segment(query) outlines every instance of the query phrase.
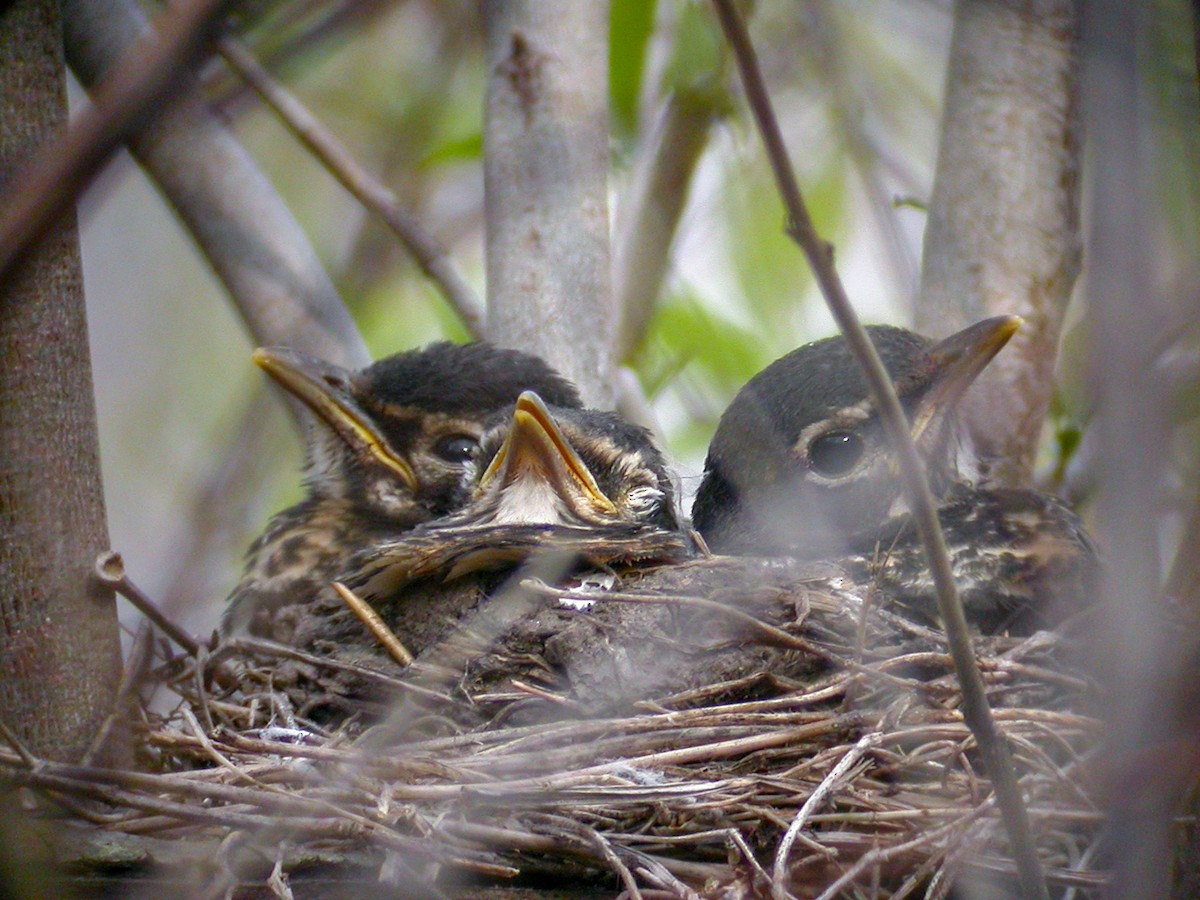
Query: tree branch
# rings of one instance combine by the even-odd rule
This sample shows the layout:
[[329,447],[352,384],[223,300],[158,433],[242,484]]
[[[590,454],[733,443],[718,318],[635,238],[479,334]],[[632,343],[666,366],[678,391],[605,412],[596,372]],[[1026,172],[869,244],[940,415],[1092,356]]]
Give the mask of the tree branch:
[[[120,675],[121,651],[114,595],[91,579],[92,562],[108,543],[78,238],[72,208],[59,218],[53,200],[24,196],[21,176],[9,181],[0,215],[11,227],[14,210],[40,208],[41,224],[28,230],[24,242],[6,230],[1,252],[9,265],[20,259],[20,268],[0,280],[0,520],[0,705],[6,718],[34,752],[60,759],[79,759],[102,726],[116,696]],[[21,0],[0,17],[0,173],[7,173],[33,152],[57,147],[67,117],[66,74],[60,39],[60,10],[55,0]],[[28,238],[49,229],[35,247]],[[52,166],[35,170],[43,174],[61,170]]]
[[668,102],[651,148],[641,156],[635,169],[627,211],[620,216],[615,268],[615,292],[619,323],[614,354],[616,360],[624,362],[640,343],[649,326],[669,262],[671,245],[687,198],[695,168],[708,142],[710,126],[716,113],[715,107],[694,98],[675,94]]
[[394,193],[359,164],[350,152],[298,99],[279,84],[241,43],[228,36],[217,43],[220,54],[275,113],[289,130],[322,162],[339,183],[366,207],[380,217],[411,254],[427,277],[435,283],[454,309],[469,332],[476,338],[482,338],[485,312],[482,303],[446,250],[427,232],[412,212],[405,207]]
[[1027,813],[1022,799],[1009,750],[992,717],[937,517],[934,501],[904,415],[887,372],[852,307],[834,267],[831,247],[819,238],[803,200],[746,29],[731,0],[714,0],[717,12],[736,59],[749,104],[753,112],[789,216],[787,232],[799,244],[813,270],[829,308],[862,368],[887,436],[899,459],[905,496],[922,541],[937,593],[939,612],[944,623],[956,674],[962,687],[964,716],[982,751],[1012,844],[1024,896],[1049,898]]
[[140,41],[136,52],[130,53],[96,93],[94,105],[80,114],[64,134],[48,138],[9,179],[0,203],[0,279],[7,275],[18,260],[47,230],[117,147],[177,84],[184,69],[202,55],[213,24],[231,4],[228,0],[191,0],[172,7],[161,16],[161,37]]
[[1026,323],[964,399],[963,411],[990,466],[987,479],[1010,486],[1028,486],[1044,419],[1051,401],[1059,337],[1064,314],[1080,269],[1079,0],[958,0],[955,18],[937,167],[924,242],[922,277],[916,319],[919,330],[936,335],[948,334],[984,317],[1016,313]]
[[[230,294],[256,345],[285,344],[353,369],[370,363],[370,356],[355,325],[299,225],[246,151],[192,91],[177,96],[159,118],[135,133],[126,135],[133,153],[181,217]],[[94,87],[127,55],[138,53],[148,26],[133,0],[66,0],[64,7],[68,60],[85,86]]]
[[488,333],[497,343],[539,354],[577,384],[588,405],[610,407],[613,321],[607,180],[609,161],[606,63],[609,3],[546,4],[537,0],[485,0],[483,9],[487,47],[488,86],[485,116],[485,199],[488,293]]

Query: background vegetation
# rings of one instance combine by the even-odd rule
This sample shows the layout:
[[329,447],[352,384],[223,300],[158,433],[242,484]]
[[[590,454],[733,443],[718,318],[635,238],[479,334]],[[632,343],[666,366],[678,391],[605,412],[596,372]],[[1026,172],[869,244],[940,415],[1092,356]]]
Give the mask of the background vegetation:
[[[1014,256],[1032,269],[1036,248],[1062,240],[1064,264],[1049,280],[1069,291],[1079,248],[1085,263],[1066,320],[1051,419],[1040,445],[1036,478],[1078,500],[1111,558],[1109,596],[1123,601],[1113,622],[1114,746],[1121,753],[1138,747],[1141,710],[1179,709],[1192,648],[1139,624],[1163,591],[1185,609],[1200,594],[1197,405],[1200,205],[1194,10],[1177,0],[1127,6],[1116,0],[1089,5],[1073,114],[1081,113],[1083,153],[1067,152],[1060,187],[1082,182],[1082,230],[1075,234],[1073,200],[1059,221],[1043,217],[1037,192],[1006,194],[1033,148],[1014,140],[967,193],[979,206],[1029,212],[1036,239]],[[613,0],[607,44],[611,223],[616,296],[624,300],[618,355],[640,389],[617,390],[624,411],[654,424],[681,468],[686,496],[720,411],[747,378],[788,349],[833,330],[800,256],[783,232],[780,206],[708,5],[687,0]],[[239,554],[269,514],[298,495],[299,443],[249,361],[251,344],[190,238],[127,158],[108,167],[81,200],[84,268],[110,538],[137,580],[190,629],[207,631],[237,573]],[[971,223],[926,232],[943,118],[963,73],[949,65],[952,31],[970,17],[1019,8],[1031,21],[1077,10],[1076,4],[917,0],[798,2],[757,3],[751,28],[795,163],[821,234],[835,243],[840,270],[864,320],[912,323],[941,334],[984,313],[967,294],[932,318],[917,297],[929,297],[930,233],[937,251]],[[482,18],[475,4],[297,2],[238,6],[243,41],[446,249],[478,296],[485,295],[484,102],[489,76]],[[199,74],[199,94],[246,147],[296,216],[375,357],[447,336],[465,339],[468,329],[378,218],[353,199],[221,61],[209,61]],[[679,228],[669,243],[654,239],[637,201],[673,195],[667,188],[646,190],[652,172],[681,188]],[[1030,100],[1059,88],[1068,77],[1031,82]],[[1002,229],[990,236],[995,258],[1016,246]],[[662,172],[651,166],[663,135],[671,137]],[[1184,738],[1200,732],[1187,710],[1177,716]],[[1032,362],[1050,363],[1056,326]],[[68,32],[81,10],[101,4],[66,3]],[[84,81],[96,80],[77,51],[71,61]],[[148,152],[138,137],[131,144],[144,163]]]

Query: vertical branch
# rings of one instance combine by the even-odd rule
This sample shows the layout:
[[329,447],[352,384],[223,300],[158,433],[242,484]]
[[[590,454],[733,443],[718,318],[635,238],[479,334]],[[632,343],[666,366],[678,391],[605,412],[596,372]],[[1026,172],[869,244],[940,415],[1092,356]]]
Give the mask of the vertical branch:
[[[120,676],[120,645],[113,593],[91,579],[95,556],[108,547],[78,241],[73,214],[61,217],[35,250],[22,256],[0,290],[0,521],[0,706],[7,721],[34,753],[68,761],[82,757],[113,705]],[[22,0],[4,11],[0,24],[0,179],[13,171],[15,163],[58,133],[66,121],[66,78],[61,46],[61,21],[56,0]]]
[[925,238],[917,323],[922,331],[947,334],[988,316],[1019,313],[1026,322],[1000,357],[986,370],[965,400],[964,410],[985,455],[995,461],[986,476],[1002,484],[1028,485],[1042,425],[1050,403],[1058,342],[1065,310],[1080,269],[1078,0],[958,0],[955,17],[937,168]]
[[607,192],[608,154],[607,66],[608,2],[552,4],[530,0],[486,0],[483,7],[487,47],[488,85],[485,116],[485,198],[489,336],[498,343],[537,353],[576,382],[589,405],[612,406],[613,392],[610,382],[613,325]]
[[653,144],[639,159],[630,193],[630,208],[621,218],[615,273],[618,320],[615,354],[617,360],[625,360],[642,340],[649,326],[667,268],[672,243],[689,191],[696,166],[708,142],[710,126],[717,112],[716,106],[698,97],[675,94],[667,105]]
[[[228,291],[256,344],[286,344],[348,367],[358,367],[371,362],[364,341],[299,225],[247,152],[193,91],[183,91],[160,117],[131,136],[129,143],[131,151],[181,217]],[[72,67],[86,87],[96,88],[149,27],[133,0],[65,0],[64,9],[67,51]]]
[[1109,813],[1117,882],[1109,889],[1112,897],[1166,897],[1171,871],[1171,823],[1181,788],[1167,765],[1146,767],[1144,758],[1172,732],[1174,668],[1189,693],[1195,683],[1194,633],[1161,625],[1158,538],[1170,435],[1168,382],[1153,363],[1171,323],[1168,304],[1156,282],[1157,249],[1151,243],[1161,215],[1152,190],[1156,151],[1144,69],[1139,63],[1148,51],[1151,13],[1142,5],[1113,0],[1090,2],[1085,22],[1084,104],[1090,143],[1088,188],[1091,199],[1087,288],[1090,345],[1088,383],[1095,393],[1096,412],[1088,431],[1096,436],[1093,446],[1098,486],[1094,507],[1097,538],[1107,552],[1105,587],[1107,652],[1096,654],[1111,697],[1108,757],[1124,769],[1120,775],[1140,777],[1138,791],[1114,793]]
[[185,68],[200,56],[215,21],[225,12],[230,0],[184,0],[162,14],[162,37],[139,43],[136,53],[126,54],[96,95],[94,105],[82,111],[61,134],[37,149],[12,178],[0,203],[0,273],[6,274],[53,224],[132,130],[156,109],[177,85]]
[[833,263],[833,248],[819,237],[801,194],[748,33],[731,0],[714,0],[714,5],[737,62],[749,104],[760,132],[788,217],[787,232],[800,247],[814,273],[827,304],[862,371],[888,440],[897,456],[905,496],[928,563],[957,678],[963,694],[963,717],[979,745],[1010,838],[1023,896],[1045,899],[1048,895],[1027,810],[1024,805],[1009,749],[992,716],[925,472],[893,386],[881,360],[851,304]]

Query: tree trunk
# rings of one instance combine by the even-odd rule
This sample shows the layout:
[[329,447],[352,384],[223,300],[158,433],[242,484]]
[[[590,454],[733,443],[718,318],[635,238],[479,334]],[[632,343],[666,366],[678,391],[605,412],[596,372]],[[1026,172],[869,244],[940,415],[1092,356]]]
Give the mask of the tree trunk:
[[[0,289],[0,537],[0,717],[35,753],[63,761],[81,757],[112,706],[120,673],[120,649],[114,597],[92,580],[96,555],[108,547],[77,234],[73,215],[67,215]],[[59,5],[55,0],[21,0],[0,13],[0,172],[11,172],[14,163],[66,123],[66,94]]]
[[498,343],[539,354],[576,383],[590,406],[612,407],[611,358],[615,318],[612,311],[607,176],[609,165],[607,90],[608,2],[546,4],[537,0],[489,0],[483,5],[487,44],[488,87],[485,118],[485,194],[489,337]]
[[1061,322],[1080,267],[1079,201],[1078,54],[1079,14],[1077,0],[959,0],[956,7],[945,107],[934,187],[924,245],[922,279],[916,317],[919,330],[941,337],[988,316],[1017,313],[1027,322],[982,377],[967,399],[967,413],[985,454],[996,461],[985,477],[1002,485],[1028,485],[1042,426],[1050,402]]

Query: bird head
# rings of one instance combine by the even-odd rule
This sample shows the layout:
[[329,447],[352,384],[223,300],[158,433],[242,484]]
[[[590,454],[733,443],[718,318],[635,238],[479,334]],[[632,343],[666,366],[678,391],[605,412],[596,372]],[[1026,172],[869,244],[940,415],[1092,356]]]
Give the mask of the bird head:
[[673,490],[663,457],[644,428],[630,424],[611,412],[549,407],[535,391],[524,391],[511,412],[497,418],[483,436],[472,500],[464,513],[479,524],[535,524],[598,527],[617,525],[651,525],[674,531],[678,526],[673,504]]
[[453,510],[467,497],[463,476],[479,452],[479,442],[487,416],[511,403],[526,387],[540,390],[564,407],[581,405],[576,389],[537,357],[480,343],[459,345],[444,342],[385,358],[359,371],[350,371],[298,351],[266,347],[255,352],[254,361],[314,413],[307,438],[306,484],[311,497],[344,501],[362,515],[407,527]]
[[[772,363],[744,386],[722,417],[707,456],[704,476],[693,507],[694,525],[716,552],[817,557],[844,552],[848,539],[905,510],[897,462],[860,369],[844,338],[837,336],[803,346]],[[987,319],[937,342],[900,327],[870,326],[866,329],[894,385],[935,494],[943,493],[952,483],[973,478],[978,469],[978,455],[956,412],[963,394],[1019,327],[1021,319],[1012,316]]]

